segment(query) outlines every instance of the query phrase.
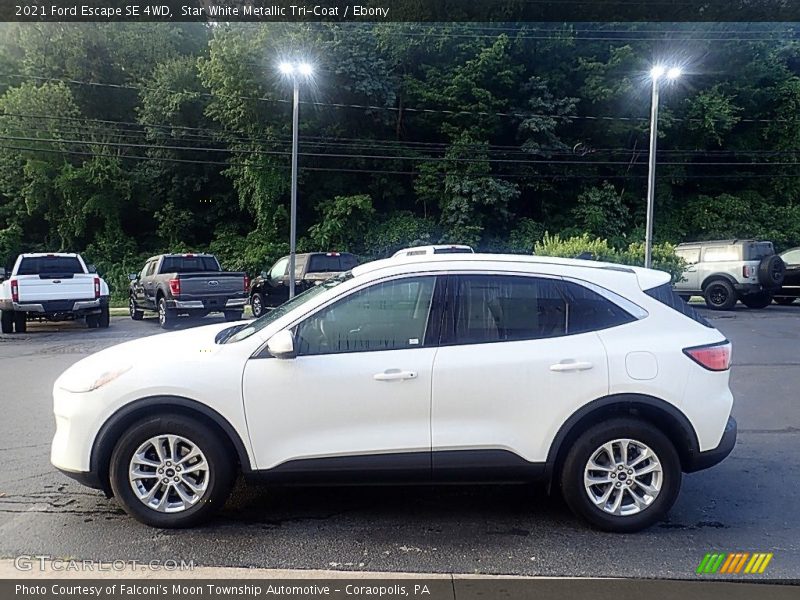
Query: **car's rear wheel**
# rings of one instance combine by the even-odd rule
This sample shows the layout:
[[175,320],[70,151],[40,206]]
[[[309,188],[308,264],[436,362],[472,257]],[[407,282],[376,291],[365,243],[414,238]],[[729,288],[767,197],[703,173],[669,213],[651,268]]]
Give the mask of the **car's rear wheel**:
[[774,300],[777,304],[782,305],[790,305],[794,303],[796,299],[797,298],[789,297],[781,297],[777,298],[774,298]]
[[90,314],[85,316],[85,320],[87,327],[91,329],[99,327],[99,314]]
[[100,328],[108,328],[110,325],[110,311],[108,306],[101,307],[101,312],[98,316],[98,324]]
[[772,301],[772,295],[768,292],[760,292],[760,293],[744,295],[741,299],[742,303],[749,308],[756,309],[763,309],[770,305]]
[[251,307],[253,316],[257,318],[261,317],[264,311],[264,299],[262,294],[257,292],[252,295],[251,300]]
[[675,502],[680,488],[682,474],[679,458],[673,445],[663,433],[648,422],[633,418],[616,418],[598,424],[585,431],[570,448],[561,471],[561,487],[564,498],[574,513],[581,517],[594,527],[611,532],[634,532],[648,527],[663,517]]
[[730,310],[735,306],[737,299],[736,293],[731,283],[723,279],[718,279],[708,284],[704,291],[704,298],[708,307],[715,310]]
[[143,311],[139,310],[136,304],[133,296],[129,296],[129,313],[132,320],[139,321],[143,319],[144,313]]
[[27,313],[17,311],[12,314],[14,314],[14,328],[17,333],[25,333],[27,329]]
[[157,307],[158,311],[158,318],[160,327],[164,329],[169,329],[173,327],[177,318],[177,314],[175,310],[167,307],[166,299],[162,297],[158,301]]
[[12,334],[14,330],[14,313],[11,311],[4,310],[0,312],[0,330],[5,334]]
[[147,525],[164,528],[191,527],[207,519],[224,505],[235,479],[235,466],[230,451],[218,432],[199,420],[179,414],[167,414],[148,418],[132,426],[123,434],[114,450],[111,458],[109,478],[113,492],[127,513]]

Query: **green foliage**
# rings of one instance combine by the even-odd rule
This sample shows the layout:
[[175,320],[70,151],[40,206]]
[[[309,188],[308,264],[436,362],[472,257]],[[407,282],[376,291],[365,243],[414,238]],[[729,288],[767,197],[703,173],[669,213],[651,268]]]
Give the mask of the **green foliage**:
[[363,237],[363,243],[362,258],[369,259],[384,258],[405,247],[431,244],[440,238],[435,223],[431,218],[418,217],[409,212],[403,211],[392,215],[389,219],[378,222],[374,221]]
[[[534,249],[535,255],[574,258],[584,253],[589,253],[596,261],[616,263],[643,267],[645,255],[644,243],[635,242],[619,249],[613,246],[605,239],[591,236],[587,234],[562,239],[559,235],[551,235],[546,232],[541,242],[537,242]],[[669,273],[674,281],[680,280],[685,267],[685,262],[675,254],[675,247],[669,243],[655,244],[652,251],[652,262],[653,268]]]
[[571,211],[577,229],[593,236],[605,236],[612,240],[612,243],[619,243],[624,237],[625,233],[629,228],[629,212],[620,195],[611,183],[604,182],[602,186],[589,188],[578,196],[576,207]]
[[373,217],[375,213],[370,195],[337,196],[331,201],[321,205],[321,221],[309,228],[309,243],[318,249],[335,251],[354,249]]

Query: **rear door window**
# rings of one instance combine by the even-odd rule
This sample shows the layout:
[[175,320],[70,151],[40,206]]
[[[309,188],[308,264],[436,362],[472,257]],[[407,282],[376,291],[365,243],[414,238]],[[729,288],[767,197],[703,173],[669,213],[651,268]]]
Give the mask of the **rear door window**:
[[194,273],[198,272],[219,271],[220,269],[219,265],[214,257],[206,256],[169,256],[164,258],[161,270],[162,273]]
[[674,251],[676,255],[681,258],[688,264],[695,264],[699,262],[700,258],[700,248],[678,248]]
[[84,272],[80,262],[77,257],[51,256],[43,256],[41,257],[27,257],[22,259],[17,274],[20,275],[53,275],[80,274]]
[[736,261],[741,260],[740,247],[732,245],[722,245],[720,246],[709,246],[704,249],[703,254],[703,261],[708,262],[713,262]]
[[345,254],[314,254],[309,257],[309,265],[307,271],[309,273],[332,272],[339,272],[349,270],[356,266],[356,260],[353,255]]

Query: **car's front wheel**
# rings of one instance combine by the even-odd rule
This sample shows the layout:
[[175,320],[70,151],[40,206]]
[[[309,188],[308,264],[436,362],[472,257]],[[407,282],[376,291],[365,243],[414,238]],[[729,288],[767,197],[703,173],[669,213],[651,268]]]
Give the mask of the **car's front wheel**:
[[746,295],[741,298],[742,303],[749,308],[756,309],[764,309],[772,303],[772,295],[768,292],[761,292],[759,293]]
[[252,295],[251,300],[251,307],[253,316],[257,318],[261,317],[264,311],[264,299],[262,293],[257,292]]
[[138,309],[134,297],[130,295],[129,300],[129,314],[132,320],[139,321],[143,319],[144,313],[143,311]]
[[737,295],[731,283],[726,280],[718,279],[708,284],[704,291],[704,298],[708,307],[715,310],[731,310],[735,305],[737,301]]
[[565,459],[561,473],[561,488],[565,499],[572,511],[598,529],[614,532],[634,532],[648,527],[663,517],[675,502],[680,488],[682,474],[679,458],[673,445],[663,433],[648,422],[633,418],[616,418],[590,427],[575,441]]
[[162,528],[177,528],[194,526],[207,519],[224,505],[235,479],[235,467],[231,454],[219,433],[199,420],[178,413],[151,417],[130,427],[122,436],[112,454],[109,474],[112,490],[127,513],[145,524]]

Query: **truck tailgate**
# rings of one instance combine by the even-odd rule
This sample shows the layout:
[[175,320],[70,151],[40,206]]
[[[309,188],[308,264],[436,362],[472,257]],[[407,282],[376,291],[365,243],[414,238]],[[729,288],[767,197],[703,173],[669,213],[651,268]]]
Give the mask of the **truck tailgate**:
[[95,299],[94,281],[96,276],[92,274],[66,274],[62,276],[42,275],[25,275],[14,277],[18,281],[19,301],[23,303],[30,303],[47,302],[57,300],[66,300]]
[[235,273],[220,272],[216,273],[187,273],[179,275],[180,283],[180,300],[201,300],[205,298],[222,297],[238,297],[246,295],[244,284],[245,273]]

